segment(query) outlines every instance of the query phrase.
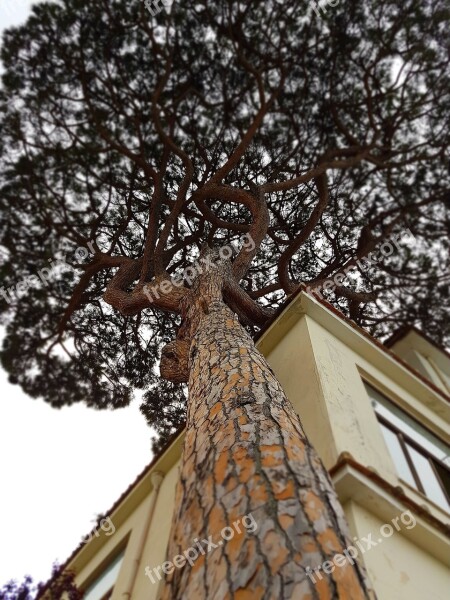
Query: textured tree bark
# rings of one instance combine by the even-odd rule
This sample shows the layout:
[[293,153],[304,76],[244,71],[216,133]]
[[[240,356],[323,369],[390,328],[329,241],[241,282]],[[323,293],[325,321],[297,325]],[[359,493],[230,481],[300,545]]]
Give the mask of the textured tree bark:
[[[235,316],[221,300],[221,274],[217,271],[200,277],[193,290],[187,316],[191,324],[189,364],[189,401],[184,449],[167,561],[187,551],[193,558],[196,550],[199,555],[168,575],[162,595],[162,600],[237,600],[324,599],[357,600],[375,597],[363,568],[357,563],[335,568],[331,575],[321,571],[312,578],[306,571],[307,567],[314,569],[352,544],[344,514],[325,468],[306,438],[299,419],[269,366]],[[172,342],[169,353],[169,360],[175,356]],[[210,545],[201,540],[209,540],[215,545]]]

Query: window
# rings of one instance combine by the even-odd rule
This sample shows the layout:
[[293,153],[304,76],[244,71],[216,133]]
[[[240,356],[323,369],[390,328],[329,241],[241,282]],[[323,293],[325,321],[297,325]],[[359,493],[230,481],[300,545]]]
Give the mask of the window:
[[393,460],[400,478],[424,494],[431,500],[444,509],[450,512],[450,447],[416,421],[370,385],[365,383],[366,388],[379,422],[385,441]]
[[115,557],[103,570],[100,575],[96,578],[90,586],[88,586],[85,592],[84,600],[108,600],[112,595],[114,585],[117,579],[124,556],[125,550],[123,550],[120,554]]

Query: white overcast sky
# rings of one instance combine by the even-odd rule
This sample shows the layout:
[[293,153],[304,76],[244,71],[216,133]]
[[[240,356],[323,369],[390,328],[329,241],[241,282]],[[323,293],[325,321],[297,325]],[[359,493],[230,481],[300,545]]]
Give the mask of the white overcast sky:
[[[151,432],[139,411],[137,403],[128,408],[115,411],[101,412],[79,406],[55,410],[40,400],[31,400],[16,386],[8,385],[6,373],[0,368],[0,587],[12,578],[22,579],[28,573],[37,581],[48,579],[53,561],[63,562],[78,544],[81,537],[91,530],[96,513],[105,513],[124,490],[151,460]],[[0,29],[25,22],[30,10],[32,0],[0,0]]]

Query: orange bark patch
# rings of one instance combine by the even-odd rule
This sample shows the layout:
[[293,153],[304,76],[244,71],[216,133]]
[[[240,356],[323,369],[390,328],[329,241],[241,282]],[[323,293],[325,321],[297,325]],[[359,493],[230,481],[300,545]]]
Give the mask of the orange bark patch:
[[251,499],[254,504],[265,503],[269,501],[269,497],[264,484],[261,482],[254,486],[250,487],[250,493]]
[[[223,449],[225,445],[231,446],[235,441],[235,431],[233,422],[229,420],[225,422],[226,423],[221,422],[220,427],[216,427],[213,439],[213,444],[214,442],[216,448]],[[210,434],[209,436],[206,431],[201,433],[202,443],[205,439],[207,443],[211,444],[210,439]]]
[[207,479],[206,479],[203,484],[203,492],[204,496],[209,498],[213,497],[214,483],[213,479],[211,477]]
[[284,546],[280,544],[280,538],[279,534],[273,531],[269,531],[264,538],[262,543],[263,545],[264,552],[268,557],[268,562],[269,562],[272,574],[275,574],[284,563],[289,554],[289,550]]
[[[215,590],[219,589],[226,578],[227,572],[227,567],[225,559],[223,556],[213,559],[213,561],[208,560],[208,568],[207,581],[209,589],[210,589],[211,597],[215,597]],[[191,597],[190,595],[186,596],[190,599]]]
[[361,590],[360,584],[355,572],[354,567],[347,563],[346,565],[342,567],[336,566],[336,568],[333,572],[333,578],[337,585],[339,598],[343,600],[364,600],[365,596]]
[[203,568],[205,561],[205,556],[201,554],[200,554],[198,558],[195,559],[194,564],[192,568],[192,573],[194,573],[200,569]]
[[[318,596],[320,600],[331,600],[332,597],[331,594],[330,588],[328,584],[325,579],[316,579],[316,583],[315,586]],[[353,599],[353,597],[351,600],[357,600],[357,598]],[[344,600],[343,598],[341,599],[340,597],[340,600]],[[349,600],[351,599],[349,598],[345,600]]]
[[226,477],[228,472],[229,458],[227,452],[222,452],[215,464],[214,473],[214,478],[217,483],[222,484]]
[[185,446],[192,447],[196,440],[196,431],[191,429],[188,429],[186,433],[185,440]]
[[283,455],[281,447],[278,445],[262,445],[261,448],[261,459],[263,467],[274,467],[278,466],[283,463]]
[[209,414],[209,418],[211,419],[215,417],[216,415],[222,411],[222,403],[218,402],[217,402],[210,411]]
[[342,551],[342,546],[337,537],[335,533],[332,529],[328,529],[325,531],[320,533],[317,537],[318,540],[326,555],[327,554],[334,553]]
[[248,458],[248,452],[247,448],[241,445],[240,445],[232,449],[234,461],[237,463],[239,463],[247,458]]
[[238,420],[238,424],[242,426],[243,425],[245,425],[249,423],[249,420],[246,414],[244,413],[243,413],[239,415]]
[[275,488],[280,486],[273,486],[275,487],[274,492],[275,498],[278,500],[282,500],[290,498],[293,498],[295,495],[295,489],[294,485],[292,481],[288,481],[286,485],[279,491],[275,490],[277,489]]
[[235,596],[236,600],[261,600],[264,595],[264,588],[260,586],[252,590],[245,590],[241,589],[236,592]]
[[215,505],[212,509],[208,520],[208,524],[212,526],[208,527],[208,533],[214,533],[218,532],[227,525],[222,509],[219,505]]
[[326,511],[325,507],[322,500],[315,494],[311,491],[307,491],[304,495],[302,500],[305,507],[305,511],[312,522],[319,520]]
[[249,458],[246,448],[240,447],[234,451],[233,456],[236,466],[239,479],[240,482],[244,483],[248,482],[250,478],[254,475],[255,471],[255,464],[253,460]]
[[[238,480],[234,477],[230,477],[229,479],[228,477],[225,487],[225,491],[228,492],[226,493],[231,492],[237,488],[240,484]],[[244,491],[243,490],[242,495],[244,495]]]
[[223,389],[222,397],[222,401],[226,402],[227,399],[230,394],[235,391],[237,384],[245,390],[250,384],[250,373],[241,373],[234,373],[227,376],[227,382]]
[[231,539],[226,542],[226,552],[231,562],[238,560],[238,557],[246,537],[245,529],[239,520],[238,526],[240,530],[238,533],[236,526],[233,527],[235,534]]
[[281,527],[285,530],[287,530],[294,522],[294,518],[288,515],[283,514],[281,515],[280,515],[278,519]]
[[301,548],[303,553],[313,553],[318,552],[319,549],[317,544],[311,539],[309,539],[309,540],[302,544]]
[[298,462],[305,463],[305,450],[304,445],[301,444],[300,440],[288,440],[286,447],[285,445],[288,459],[294,462]]
[[266,378],[259,368],[258,369],[254,370],[253,378],[254,376],[254,381],[258,383],[263,383],[267,382],[267,376]]
[[228,376],[228,384],[232,383],[236,383],[241,379],[241,375],[238,373],[234,373]]

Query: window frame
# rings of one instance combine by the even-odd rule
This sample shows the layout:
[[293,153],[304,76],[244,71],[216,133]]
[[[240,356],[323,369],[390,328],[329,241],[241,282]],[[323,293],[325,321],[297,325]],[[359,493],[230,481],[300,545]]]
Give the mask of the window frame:
[[[438,464],[450,478],[450,467],[441,460],[434,456],[422,445],[389,421],[384,416],[379,414],[374,406],[373,408],[377,421],[392,432],[397,437],[405,459],[409,467],[418,491],[425,496],[428,501],[432,502],[442,510],[450,513],[450,495],[441,479],[441,475],[437,471],[434,463]],[[411,445],[414,449],[426,459],[434,474],[445,499],[447,500],[448,508],[443,507],[432,499],[426,492],[422,483],[418,472],[407,448],[407,443]],[[377,400],[371,398],[367,387],[371,388],[396,408],[407,415],[412,420],[421,428],[426,430],[433,436],[446,446],[449,446],[441,437],[418,421],[418,419],[413,415],[408,412],[370,382],[364,379],[362,379],[369,397],[372,400]],[[391,457],[391,453],[388,447],[388,451]],[[408,482],[404,482],[409,486]],[[394,462],[397,471],[397,467]]]
[[406,442],[410,445],[428,461],[435,475],[441,489],[450,506],[450,497],[446,489],[441,480],[441,477],[434,466],[434,462],[440,465],[449,476],[450,478],[450,470],[448,466],[440,460],[432,455],[422,446],[416,441],[411,438],[392,424],[384,417],[376,413],[376,418],[385,427],[395,434],[399,442],[406,460],[410,469],[418,490],[428,498],[431,500],[427,494],[424,488],[419,475],[407,447]]
[[101,564],[88,578],[80,588],[85,595],[91,586],[93,586],[102,576],[105,572],[106,569],[120,557],[122,558],[117,576],[112,586],[104,594],[99,600],[108,600],[114,591],[121,568],[122,569],[126,554],[129,535],[123,541],[110,552],[108,556]]

